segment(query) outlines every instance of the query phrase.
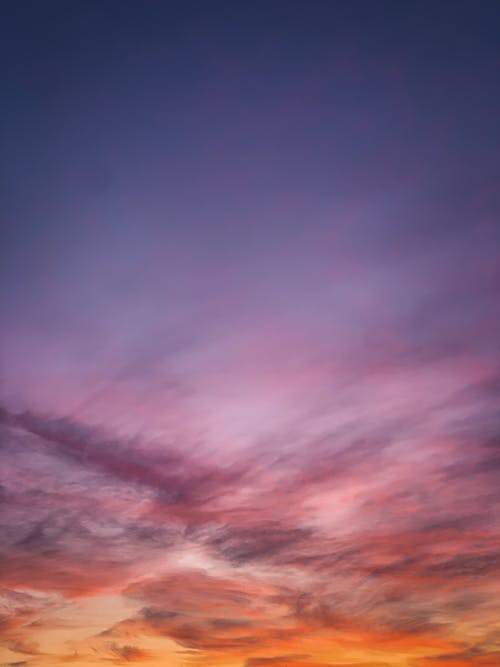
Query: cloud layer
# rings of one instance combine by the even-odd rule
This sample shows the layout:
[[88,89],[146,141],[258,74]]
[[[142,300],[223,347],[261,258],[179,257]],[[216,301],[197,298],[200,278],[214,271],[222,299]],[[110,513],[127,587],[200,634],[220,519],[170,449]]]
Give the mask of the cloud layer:
[[[74,644],[74,659],[86,665],[89,659],[157,664],[164,652],[154,643],[168,640],[174,660],[205,664],[286,665],[437,665],[496,664],[499,613],[500,541],[498,518],[493,509],[500,500],[498,481],[498,423],[490,420],[496,382],[489,380],[464,387],[436,409],[440,416],[433,428],[415,428],[415,420],[379,419],[377,430],[359,420],[351,435],[348,425],[304,442],[246,449],[224,462],[176,445],[121,438],[73,420],[2,411],[2,555],[1,584],[3,593],[2,644],[12,657],[33,666],[67,661],[72,649],[49,655],[35,639],[45,616],[63,618],[82,599],[108,594],[128,601],[129,615]],[[412,445],[401,446],[411,431]]]

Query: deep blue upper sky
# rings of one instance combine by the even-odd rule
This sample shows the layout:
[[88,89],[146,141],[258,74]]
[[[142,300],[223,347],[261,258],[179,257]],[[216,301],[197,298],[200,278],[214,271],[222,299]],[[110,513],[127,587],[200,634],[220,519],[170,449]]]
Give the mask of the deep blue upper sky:
[[[497,241],[500,92],[498,84],[498,2],[113,2],[4,2],[2,9],[1,57],[3,66],[1,193],[2,235],[0,294],[13,341],[23,332],[35,341],[50,341],[56,327],[89,331],[108,318],[136,319],[134,303],[148,323],[154,322],[166,301],[173,312],[189,303],[204,310],[230,285],[234,304],[270,293],[306,318],[325,307],[318,295],[325,287],[316,267],[360,262],[370,268],[422,262],[421,276],[429,275],[426,262],[443,270],[466,263],[468,252],[483,245],[492,253]],[[9,359],[20,355],[7,345]],[[118,307],[126,291],[129,301]],[[432,261],[418,254],[433,253]]]

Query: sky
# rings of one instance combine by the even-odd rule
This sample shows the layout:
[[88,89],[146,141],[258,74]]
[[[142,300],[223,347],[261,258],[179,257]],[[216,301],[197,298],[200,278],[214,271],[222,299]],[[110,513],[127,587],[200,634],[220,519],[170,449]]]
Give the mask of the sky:
[[498,667],[500,663],[500,103],[500,10],[497,2],[406,0],[58,1],[6,0],[0,10],[2,75],[0,197],[0,667],[107,667]]

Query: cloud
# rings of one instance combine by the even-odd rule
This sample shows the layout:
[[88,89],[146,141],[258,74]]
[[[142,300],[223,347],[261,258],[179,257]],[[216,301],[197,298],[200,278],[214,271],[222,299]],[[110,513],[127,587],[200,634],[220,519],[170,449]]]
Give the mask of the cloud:
[[[305,448],[301,439],[269,450],[257,447],[228,462],[207,460],[190,450],[132,439],[121,439],[74,421],[3,412],[2,443],[5,465],[2,480],[3,567],[0,576],[6,587],[31,589],[69,599],[113,592],[137,609],[95,638],[97,649],[111,661],[146,661],[155,658],[143,642],[165,639],[209,662],[228,653],[251,665],[279,664],[284,657],[293,665],[324,665],[315,652],[302,650],[314,638],[333,655],[343,656],[338,665],[356,664],[348,657],[353,636],[383,651],[425,646],[436,655],[453,655],[452,622],[466,632],[491,632],[499,609],[489,590],[500,580],[498,530],[489,502],[498,495],[492,480],[498,447],[495,431],[478,430],[472,418],[461,431],[448,416],[432,435],[415,427],[415,420],[385,418],[374,428],[372,421],[340,427],[309,439]],[[32,632],[16,613],[6,621],[6,645],[20,654],[38,655]],[[421,448],[413,452],[399,443],[411,433]],[[472,628],[471,608],[478,610],[479,619]]]
[[268,657],[256,657],[247,659],[245,663],[244,667],[288,667],[289,665],[292,667],[388,667],[388,663],[383,662],[355,663],[319,662],[307,654],[291,654],[287,655]]
[[[172,549],[181,539],[187,525],[197,521],[207,512],[206,501],[234,483],[235,475],[195,461],[175,450],[150,451],[138,443],[107,438],[102,432],[67,420],[46,419],[29,415],[13,415],[4,410],[0,434],[3,453],[2,499],[3,510],[1,519],[3,538],[0,553],[3,563],[0,578],[7,586],[29,586],[43,590],[53,590],[71,596],[123,584],[139,567],[140,560],[155,559],[162,550]],[[88,568],[88,561],[94,561],[95,567]]]
[[485,650],[477,646],[472,646],[467,649],[451,653],[438,654],[423,658],[418,660],[414,663],[416,667],[437,667],[441,665],[448,667],[469,667],[473,665],[488,667],[496,667],[500,658],[500,651],[494,650]]
[[300,545],[308,542],[308,538],[312,538],[312,531],[296,527],[287,528],[269,518],[254,525],[239,527],[235,526],[222,528],[210,537],[209,544],[219,554],[224,558],[235,563],[242,563],[261,560],[277,560],[281,558],[286,562],[288,554],[294,554],[296,549],[300,549]]
[[231,651],[239,655],[244,655],[266,646],[286,642],[295,629],[295,623],[287,618],[286,610],[277,601],[277,589],[273,586],[263,584],[251,579],[225,578],[209,575],[201,571],[184,570],[166,577],[150,579],[129,586],[123,593],[126,597],[145,605],[138,615],[116,625],[102,636],[124,637],[130,634],[169,637],[185,648],[209,653]]
[[119,646],[113,643],[109,648],[109,653],[116,658],[116,663],[121,664],[124,662],[140,662],[146,660],[150,657],[150,653],[136,646],[128,645]]
[[304,660],[310,657],[306,654],[292,654],[288,655],[268,657],[260,657],[250,658],[245,661],[245,667],[264,667],[268,666],[275,667],[273,666],[281,667],[290,664],[296,665],[297,664],[302,665],[307,664],[318,665],[318,663],[303,662]]

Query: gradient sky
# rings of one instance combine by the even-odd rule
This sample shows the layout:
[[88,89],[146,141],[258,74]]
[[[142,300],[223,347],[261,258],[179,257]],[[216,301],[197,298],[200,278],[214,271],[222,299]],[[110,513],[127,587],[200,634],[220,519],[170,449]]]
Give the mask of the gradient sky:
[[102,1],[4,0],[1,10],[2,103],[1,107],[0,410],[0,667],[97,667],[128,664],[155,667],[498,667],[500,663],[500,14],[498,2],[364,0]]

